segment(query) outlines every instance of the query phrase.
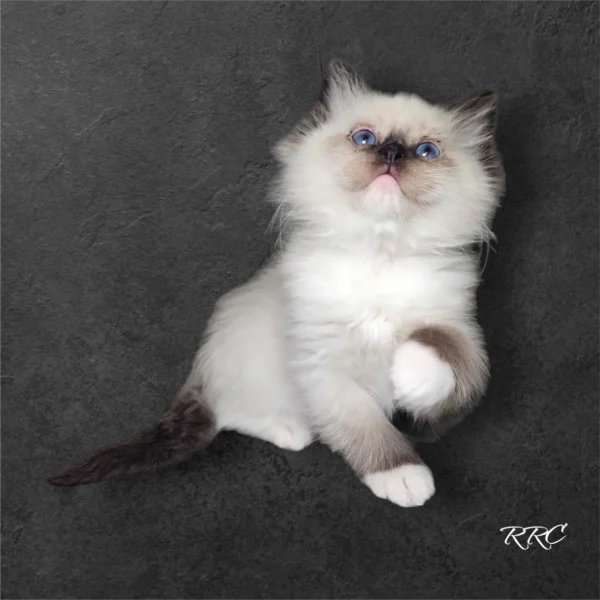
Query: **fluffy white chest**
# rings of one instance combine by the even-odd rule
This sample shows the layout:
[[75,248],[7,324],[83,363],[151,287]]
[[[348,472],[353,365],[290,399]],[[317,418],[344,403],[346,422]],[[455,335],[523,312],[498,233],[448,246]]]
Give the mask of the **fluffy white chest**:
[[469,291],[474,283],[472,274],[468,266],[439,257],[408,257],[391,259],[387,257],[366,257],[338,254],[327,251],[300,258],[294,265],[289,287],[293,300],[302,304],[307,318],[344,324],[362,333],[370,341],[384,342],[393,339],[401,329],[412,321],[443,318],[464,310],[470,299]]

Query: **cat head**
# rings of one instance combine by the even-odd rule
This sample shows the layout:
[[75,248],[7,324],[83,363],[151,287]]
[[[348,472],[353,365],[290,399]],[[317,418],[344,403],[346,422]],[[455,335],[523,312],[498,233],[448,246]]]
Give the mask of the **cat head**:
[[333,232],[358,231],[362,229],[391,230],[415,247],[450,247],[488,239],[490,234],[488,226],[504,188],[504,170],[494,139],[498,97],[492,92],[484,91],[473,94],[459,102],[445,106],[431,104],[416,95],[407,93],[389,94],[373,90],[359,74],[340,61],[333,61],[329,67],[321,96],[312,112],[275,146],[275,154],[283,168],[276,198],[296,220]]

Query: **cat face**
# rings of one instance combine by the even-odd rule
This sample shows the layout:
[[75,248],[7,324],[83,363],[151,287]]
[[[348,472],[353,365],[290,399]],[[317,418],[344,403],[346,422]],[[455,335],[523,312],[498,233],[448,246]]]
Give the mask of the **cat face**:
[[475,94],[450,107],[433,105],[415,95],[404,93],[386,94],[372,90],[352,69],[335,60],[331,65],[322,97],[312,113],[276,146],[276,155],[284,166],[282,183],[286,199],[304,219],[329,219],[341,226],[351,222],[396,224],[421,239],[442,245],[450,245],[485,237],[488,223],[503,189],[504,178],[501,162],[493,140],[497,99],[491,91]]

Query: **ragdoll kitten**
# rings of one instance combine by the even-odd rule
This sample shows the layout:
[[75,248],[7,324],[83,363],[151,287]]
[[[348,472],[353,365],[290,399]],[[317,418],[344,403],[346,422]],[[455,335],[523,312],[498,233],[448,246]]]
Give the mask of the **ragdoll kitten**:
[[340,455],[375,495],[405,507],[422,505],[434,494],[434,479],[407,437],[389,422],[395,410],[402,409],[419,420],[437,426],[468,412],[484,391],[489,370],[481,332],[475,318],[475,291],[479,282],[477,258],[470,246],[490,239],[489,225],[503,190],[504,173],[494,140],[496,97],[492,92],[479,92],[450,107],[433,105],[410,93],[387,94],[372,90],[358,74],[336,60],[330,66],[321,98],[310,116],[276,146],[275,153],[282,167],[274,195],[285,224],[285,240],[279,253],[249,281],[219,299],[187,381],[157,425],[134,440],[103,451],[49,480],[52,484],[70,486],[97,481],[109,475],[128,473],[179,462],[209,444],[220,430],[233,430],[265,440],[288,450],[301,450],[317,438]]

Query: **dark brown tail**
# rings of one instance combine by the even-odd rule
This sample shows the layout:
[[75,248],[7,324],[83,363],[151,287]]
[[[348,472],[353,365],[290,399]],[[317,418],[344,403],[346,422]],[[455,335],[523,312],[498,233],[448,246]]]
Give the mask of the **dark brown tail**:
[[213,412],[206,404],[199,389],[192,389],[180,394],[160,420],[157,425],[129,441],[98,452],[82,462],[66,469],[48,480],[54,486],[74,486],[96,482],[110,476],[129,474],[151,470],[185,461],[197,451],[209,445],[217,434],[216,422]]

